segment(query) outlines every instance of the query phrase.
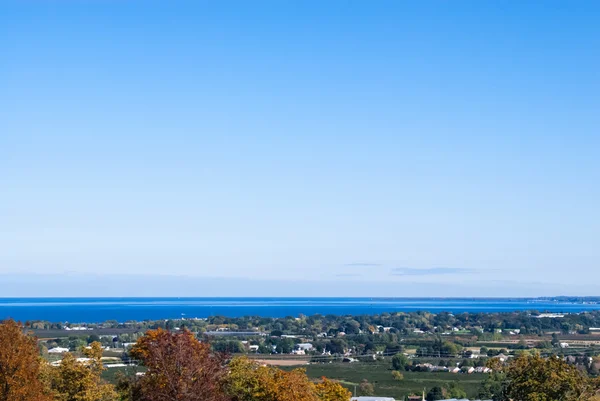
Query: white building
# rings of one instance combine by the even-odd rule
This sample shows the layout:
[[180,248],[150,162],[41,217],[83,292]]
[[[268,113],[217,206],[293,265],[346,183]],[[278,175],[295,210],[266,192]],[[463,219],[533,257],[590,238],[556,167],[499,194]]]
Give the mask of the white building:
[[49,353],[53,354],[57,354],[69,352],[69,350],[68,348],[56,347],[55,348],[49,349],[48,352]]

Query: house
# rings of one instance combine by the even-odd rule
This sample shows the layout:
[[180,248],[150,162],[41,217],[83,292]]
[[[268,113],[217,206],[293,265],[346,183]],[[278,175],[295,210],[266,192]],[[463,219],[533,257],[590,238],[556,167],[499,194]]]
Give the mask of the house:
[[449,371],[452,373],[460,373],[461,369],[458,367],[456,367],[451,370]]
[[561,342],[559,345],[560,345],[560,347],[564,349],[564,348],[568,348],[569,346],[569,344],[565,342]]
[[248,347],[249,351],[253,352],[257,352],[259,348],[259,345],[249,345]]
[[310,343],[300,343],[296,345],[296,347],[297,349],[305,351],[309,351],[313,349],[313,345]]
[[56,347],[55,348],[49,349],[48,352],[49,353],[53,354],[57,354],[69,352],[69,350],[68,348]]
[[305,351],[301,349],[295,349],[293,350],[292,350],[291,354],[296,355],[305,355]]
[[468,374],[471,374],[475,372],[475,368],[474,367],[470,367],[467,371]]

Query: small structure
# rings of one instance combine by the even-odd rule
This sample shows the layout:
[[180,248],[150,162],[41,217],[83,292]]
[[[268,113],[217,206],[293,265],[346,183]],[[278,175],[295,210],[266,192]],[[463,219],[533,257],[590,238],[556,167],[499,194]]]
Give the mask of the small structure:
[[56,347],[51,349],[50,350],[49,348],[48,353],[53,354],[59,354],[69,352],[69,350],[68,348]]

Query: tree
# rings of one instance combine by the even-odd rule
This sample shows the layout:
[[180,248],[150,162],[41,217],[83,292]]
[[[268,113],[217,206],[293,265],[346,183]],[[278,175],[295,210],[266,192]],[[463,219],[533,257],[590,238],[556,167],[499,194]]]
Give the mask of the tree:
[[591,398],[600,387],[598,382],[590,380],[585,374],[574,366],[557,357],[544,358],[539,355],[524,355],[513,360],[506,369],[507,384],[507,396],[512,399],[524,401],[586,400]]
[[23,329],[21,325],[12,320],[8,320],[0,323],[0,400],[5,401],[45,401],[49,399],[44,393],[42,384],[39,379],[41,364],[35,338],[23,333]]
[[392,366],[394,370],[406,370],[409,364],[409,360],[408,359],[405,355],[401,354],[397,354],[392,357]]
[[117,398],[117,394],[111,384],[107,384],[101,379],[101,375],[104,369],[102,362],[102,348],[100,342],[95,342],[91,344],[89,349],[84,349],[84,354],[88,360],[84,361],[78,361],[72,353],[66,353],[58,367],[46,366],[43,376],[51,394],[52,394],[55,401],[115,401]]
[[451,382],[446,385],[447,395],[449,398],[458,399],[466,399],[467,395],[465,391],[454,382]]
[[315,387],[315,391],[317,395],[321,401],[346,401],[350,400],[351,396],[351,392],[347,389],[343,387],[340,383],[333,381],[327,379],[323,377],[321,382],[317,383]]
[[362,395],[368,396],[372,396],[375,392],[373,384],[369,383],[367,379],[363,379],[359,386],[359,389]]
[[213,353],[209,344],[199,342],[187,328],[180,332],[171,332],[159,328],[155,330],[150,330],[135,343],[130,353],[133,357],[142,361],[147,368],[147,372],[139,381],[141,395],[144,400],[153,401],[179,400],[184,401],[223,401],[228,399],[222,390],[222,384],[227,373],[224,366],[224,354]]
[[443,388],[439,386],[435,386],[430,389],[426,396],[426,400],[429,401],[434,401],[441,400],[445,398],[445,393]]
[[394,379],[398,381],[402,381],[404,379],[404,375],[399,371],[398,370],[394,370],[393,372],[392,370],[392,375]]
[[[225,393],[234,401],[318,401],[317,388],[308,378],[303,369],[297,369],[287,372],[271,366],[260,366],[252,361],[245,357],[233,358],[229,365],[229,371],[225,383]],[[320,389],[324,394],[333,395],[329,390],[333,390],[329,384],[325,384]],[[331,399],[337,401],[336,397]]]

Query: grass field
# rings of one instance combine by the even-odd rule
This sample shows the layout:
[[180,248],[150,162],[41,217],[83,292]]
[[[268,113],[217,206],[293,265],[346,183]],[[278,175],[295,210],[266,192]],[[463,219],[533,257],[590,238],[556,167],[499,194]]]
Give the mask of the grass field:
[[[399,381],[394,380],[388,363],[383,364],[369,363],[330,363],[326,364],[312,364],[300,367],[306,370],[308,376],[314,379],[319,379],[323,376],[340,381],[349,390],[354,391],[354,384],[358,386],[363,379],[367,379],[374,387],[376,395],[393,397],[397,400],[402,400],[407,395],[412,393],[421,394],[424,389],[428,390],[435,386],[441,386],[452,381],[466,391],[468,397],[472,399],[477,398],[477,393],[481,382],[487,376],[483,374],[455,374],[444,372],[403,372],[405,380]],[[144,367],[128,367],[126,368],[111,368],[103,372],[103,378],[114,384],[118,373],[133,374],[137,371],[145,371]],[[299,367],[285,366],[279,366],[286,371]]]
[[477,393],[481,382],[487,376],[483,374],[454,374],[446,372],[403,372],[404,380],[396,381],[392,376],[389,364],[359,363],[346,364],[338,363],[330,364],[312,364],[304,367],[311,378],[319,378],[323,376],[341,381],[343,385],[354,392],[354,384],[359,384],[364,378],[374,385],[376,395],[393,397],[399,400],[412,393],[421,394],[424,388],[428,391],[431,387],[440,386],[446,383],[454,382],[466,391],[468,397],[473,399],[477,397]]

